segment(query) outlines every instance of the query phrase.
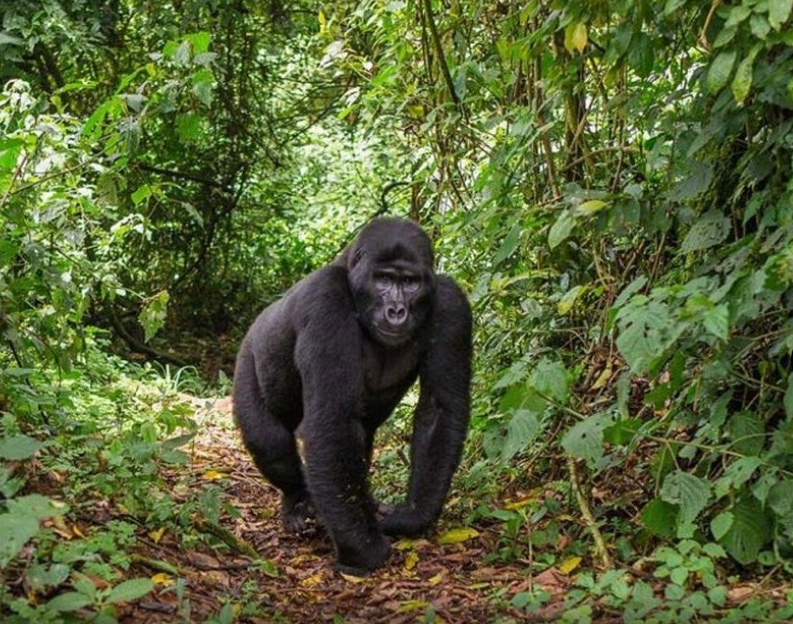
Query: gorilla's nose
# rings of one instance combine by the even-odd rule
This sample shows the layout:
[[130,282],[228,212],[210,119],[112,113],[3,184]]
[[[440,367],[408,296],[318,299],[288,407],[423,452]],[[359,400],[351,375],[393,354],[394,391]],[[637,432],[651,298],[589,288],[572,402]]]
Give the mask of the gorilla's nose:
[[385,312],[386,320],[393,326],[401,326],[407,319],[408,314],[407,307],[403,304],[395,303],[387,305]]

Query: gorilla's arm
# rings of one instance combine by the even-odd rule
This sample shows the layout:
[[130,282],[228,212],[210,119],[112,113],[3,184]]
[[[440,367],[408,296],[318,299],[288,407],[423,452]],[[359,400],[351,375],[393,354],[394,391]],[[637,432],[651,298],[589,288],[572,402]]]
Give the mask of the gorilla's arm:
[[414,427],[411,442],[411,473],[407,500],[382,520],[381,527],[385,533],[391,535],[417,535],[429,528],[439,517],[454,472],[460,460],[469,420],[470,402],[469,398],[472,324],[470,307],[464,295],[450,278],[439,276],[428,351],[420,367],[421,392],[414,419]]
[[355,317],[345,272],[335,267],[329,267],[315,276],[300,297],[301,319],[298,323],[295,357],[303,388],[304,417],[296,432],[302,452],[307,487],[320,519],[329,531],[337,547],[340,566],[345,571],[358,572],[371,570],[385,563],[389,549],[388,543],[378,528],[367,486],[367,462],[364,430],[360,422],[364,383],[361,360],[361,330]]

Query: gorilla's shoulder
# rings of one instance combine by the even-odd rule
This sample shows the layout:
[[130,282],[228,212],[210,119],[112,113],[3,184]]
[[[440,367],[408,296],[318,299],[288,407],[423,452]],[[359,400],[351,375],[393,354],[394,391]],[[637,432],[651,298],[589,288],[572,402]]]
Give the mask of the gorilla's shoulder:
[[293,313],[297,313],[297,319],[304,321],[316,314],[326,314],[332,310],[353,310],[354,304],[350,290],[346,268],[332,265],[328,265],[315,271],[303,279],[296,287],[290,297],[290,307]]
[[436,292],[435,299],[445,307],[459,311],[466,311],[470,316],[470,305],[467,297],[463,290],[453,278],[444,274],[438,274],[436,280]]

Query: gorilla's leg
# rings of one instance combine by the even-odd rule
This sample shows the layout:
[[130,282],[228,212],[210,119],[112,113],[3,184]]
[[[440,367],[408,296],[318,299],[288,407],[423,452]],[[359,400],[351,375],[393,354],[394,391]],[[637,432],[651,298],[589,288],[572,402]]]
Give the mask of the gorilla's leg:
[[260,393],[252,357],[243,349],[238,359],[235,372],[234,393],[234,415],[245,445],[261,473],[282,492],[281,511],[282,522],[288,530],[299,533],[308,530],[314,515],[314,509],[306,488],[294,435],[268,408]]

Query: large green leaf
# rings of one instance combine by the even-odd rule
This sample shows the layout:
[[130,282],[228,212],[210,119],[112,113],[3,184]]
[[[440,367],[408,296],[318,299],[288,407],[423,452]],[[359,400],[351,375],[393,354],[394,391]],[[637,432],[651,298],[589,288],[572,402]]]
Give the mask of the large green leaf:
[[565,210],[557,219],[550,229],[548,236],[548,242],[551,249],[555,248],[569,236],[575,225],[575,219],[571,212]]
[[679,506],[679,524],[692,524],[710,501],[712,494],[711,485],[703,479],[692,474],[678,469],[668,475],[664,481],[661,492],[661,498],[665,501]]
[[33,456],[39,450],[46,445],[24,434],[1,438],[0,440],[0,459],[10,460],[14,461],[27,459]]
[[680,248],[682,252],[687,253],[704,250],[719,244],[728,236],[731,226],[730,220],[717,210],[710,210],[704,214],[694,223],[684,239]]
[[776,30],[780,30],[781,26],[789,19],[793,5],[793,0],[769,0],[768,4],[769,10],[768,20],[771,27]]
[[503,460],[507,461],[524,448],[535,438],[539,430],[539,421],[535,412],[525,409],[519,409],[513,415],[507,428],[507,433],[501,455]]
[[648,531],[660,537],[673,537],[675,533],[674,529],[679,510],[678,506],[659,499],[653,499],[647,504],[642,512],[641,517],[642,523]]
[[599,416],[592,416],[577,423],[566,432],[561,441],[563,449],[574,457],[587,460],[591,464],[602,458],[603,450],[603,431],[605,419]]
[[766,543],[770,537],[770,524],[767,516],[760,503],[750,496],[743,496],[734,506],[731,510],[733,519],[729,529],[720,541],[730,555],[744,565],[754,562],[761,549]]
[[137,578],[125,581],[118,585],[112,588],[107,597],[107,601],[113,603],[132,601],[141,597],[149,593],[153,589],[153,584],[151,580],[147,578]]

